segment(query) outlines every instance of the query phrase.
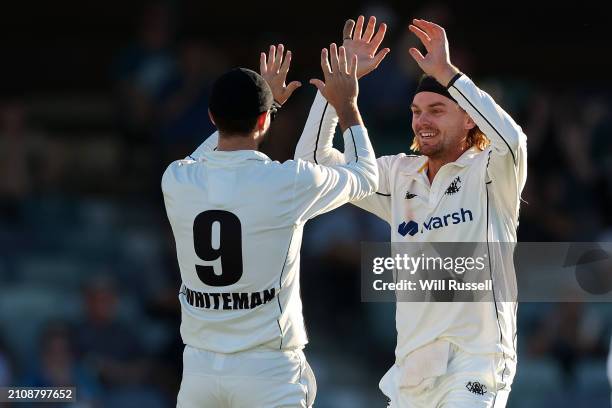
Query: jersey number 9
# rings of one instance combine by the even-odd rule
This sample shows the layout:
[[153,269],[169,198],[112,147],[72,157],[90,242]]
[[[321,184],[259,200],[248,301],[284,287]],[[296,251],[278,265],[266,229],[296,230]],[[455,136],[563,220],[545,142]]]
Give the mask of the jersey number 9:
[[[196,271],[199,278],[205,285],[218,287],[231,285],[239,281],[243,273],[241,229],[241,223],[238,217],[231,212],[219,210],[209,210],[196,215],[193,226],[194,245],[196,254],[204,261],[213,262],[220,258],[221,262],[221,274],[215,274],[213,265],[195,265]],[[218,222],[219,230],[218,248],[213,247],[213,224]]]

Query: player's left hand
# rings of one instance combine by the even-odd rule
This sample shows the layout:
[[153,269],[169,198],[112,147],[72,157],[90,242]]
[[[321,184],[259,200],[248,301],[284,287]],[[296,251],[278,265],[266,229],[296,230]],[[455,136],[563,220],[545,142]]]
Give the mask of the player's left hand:
[[293,81],[286,85],[285,83],[291,60],[291,52],[289,49],[283,56],[284,47],[282,43],[277,46],[271,45],[267,56],[263,51],[260,55],[260,73],[270,87],[275,101],[282,105],[285,103],[296,89],[302,85],[297,81]]
[[427,52],[426,57],[416,48],[410,48],[409,52],[423,71],[428,75],[432,76],[442,85],[447,86],[451,79],[460,71],[450,63],[449,45],[444,28],[434,23],[420,19],[414,19],[413,24],[409,25],[409,30],[417,36],[425,47]]
[[371,16],[364,32],[362,32],[364,21],[364,16],[359,16],[356,25],[354,20],[350,19],[346,21],[343,31],[343,45],[347,53],[347,58],[350,62],[355,54],[358,58],[357,71],[357,77],[360,78],[377,68],[384,58],[390,51],[389,47],[378,51],[378,49],[384,38],[386,31],[386,24],[382,23],[376,31],[376,18]]

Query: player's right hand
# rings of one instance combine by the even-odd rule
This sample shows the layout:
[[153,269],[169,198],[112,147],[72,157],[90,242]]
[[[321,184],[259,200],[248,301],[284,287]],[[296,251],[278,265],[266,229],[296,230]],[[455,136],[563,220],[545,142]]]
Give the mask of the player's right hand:
[[426,74],[434,77],[441,85],[446,86],[455,75],[460,72],[450,61],[449,44],[444,28],[432,22],[420,19],[414,19],[413,24],[409,25],[409,30],[415,34],[424,46],[427,52],[425,56],[416,48],[410,48],[409,52],[419,66]]
[[346,49],[342,46],[338,48],[333,42],[330,46],[329,51],[324,48],[321,53],[321,65],[324,77],[324,81],[317,79],[311,79],[310,83],[317,87],[317,88],[325,98],[335,109],[338,115],[341,127],[345,129],[356,124],[361,124],[361,119],[357,107],[358,85],[357,77],[358,61],[357,55],[353,55],[349,64],[347,60],[347,56]]
[[271,45],[267,56],[263,51],[260,55],[260,73],[270,87],[275,101],[281,105],[285,103],[296,89],[302,85],[297,81],[293,81],[286,85],[285,84],[286,79],[289,69],[292,55],[290,50],[287,50],[286,55],[283,55],[284,47],[282,43],[277,46]]
[[346,49],[349,61],[355,54],[358,58],[358,66],[357,77],[361,78],[377,68],[382,61],[391,50],[388,48],[377,51],[385,36],[387,26],[383,22],[376,31],[376,19],[373,15],[369,19],[365,30],[362,35],[362,30],[364,22],[364,16],[359,16],[356,25],[354,20],[348,19],[345,23],[343,31],[343,45]]

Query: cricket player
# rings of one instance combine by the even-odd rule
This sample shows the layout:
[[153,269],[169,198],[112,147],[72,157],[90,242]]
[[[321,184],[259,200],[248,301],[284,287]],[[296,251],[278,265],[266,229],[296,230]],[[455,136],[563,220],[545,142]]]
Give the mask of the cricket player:
[[291,58],[290,50],[283,57],[283,45],[261,54],[261,75],[247,69],[234,69],[221,76],[213,85],[208,114],[219,130],[186,159],[173,162],[164,173],[161,184],[168,218],[174,235],[182,285],[179,297],[182,310],[181,336],[185,344],[183,377],[176,406],[186,408],[244,408],[311,407],[315,398],[316,386],[313,374],[302,351],[307,342],[300,297],[299,274],[300,249],[304,224],[307,220],[338,207],[351,200],[359,200],[377,191],[378,175],[374,153],[357,106],[357,56],[348,62],[344,48],[321,51],[324,81],[312,80],[337,112],[347,151],[342,164],[326,167],[299,160],[278,163],[257,150],[269,128],[273,112],[300,84],[296,82],[284,85]]
[[[391,227],[391,242],[486,242],[486,248],[492,252],[490,266],[494,295],[501,293],[499,286],[515,287],[514,269],[508,262],[492,254],[501,252],[493,243],[516,242],[520,199],[526,179],[526,136],[509,115],[450,62],[448,42],[443,28],[429,21],[415,19],[409,28],[422,42],[427,52],[425,56],[413,47],[408,51],[427,76],[419,84],[411,106],[414,137],[412,148],[422,155],[400,154],[378,158],[379,186],[376,194],[352,203],[386,220]],[[380,386],[393,408],[426,407],[505,407],[516,366],[516,302],[511,297],[498,297],[488,302],[397,302],[396,327],[398,334],[395,363],[382,378]],[[332,140],[337,119],[334,109],[322,95],[317,95],[294,157],[326,165],[336,165],[344,162],[343,154],[332,147]],[[368,73],[375,64],[361,63],[375,54],[380,43],[374,35],[376,20],[371,16],[363,34],[364,17],[359,17],[356,23],[349,19],[344,30],[344,45],[350,55],[359,55],[359,77]]]

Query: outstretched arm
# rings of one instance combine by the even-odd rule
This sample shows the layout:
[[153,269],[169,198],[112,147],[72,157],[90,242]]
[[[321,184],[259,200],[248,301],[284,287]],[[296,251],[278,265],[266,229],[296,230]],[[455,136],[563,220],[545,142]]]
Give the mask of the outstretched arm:
[[[297,144],[294,157],[320,164],[329,165],[342,163],[343,153],[333,148],[333,138],[338,120],[337,114],[334,107],[330,105],[324,97],[318,92],[316,96],[301,136]],[[357,55],[357,77],[361,78],[376,69],[389,52],[389,48],[378,50],[384,38],[386,31],[386,24],[382,23],[377,29],[375,16],[370,17],[367,25],[363,33],[364,17],[360,15],[356,22],[350,18],[346,21],[343,30],[343,46],[346,51],[348,60]]]
[[[345,153],[333,148],[333,138],[338,121],[338,117],[335,109],[319,91],[312,106],[303,132],[296,147],[295,154],[295,159],[302,159],[316,164],[327,165],[337,165],[346,163],[345,155],[351,147],[345,143]],[[361,78],[378,67],[390,50],[386,48],[378,50],[384,38],[387,26],[383,23],[377,29],[375,16],[370,18],[363,34],[364,17],[360,16],[356,22],[351,19],[346,21],[343,31],[343,45],[348,56],[357,56],[357,77]],[[376,193],[351,203],[375,214],[388,222],[390,218],[390,193],[388,183],[388,176],[389,162],[388,158],[381,158],[376,161],[379,172],[379,187]]]
[[336,44],[331,44],[330,49],[323,49],[321,55],[321,65],[325,80],[314,79],[310,81],[338,112],[338,120],[343,131],[346,149],[344,156],[345,165],[331,166],[321,166],[297,160],[297,175],[295,187],[296,221],[300,223],[351,201],[363,198],[375,192],[378,184],[378,173],[375,156],[357,106],[358,83],[357,78],[357,55],[348,61],[344,47],[337,48]]

